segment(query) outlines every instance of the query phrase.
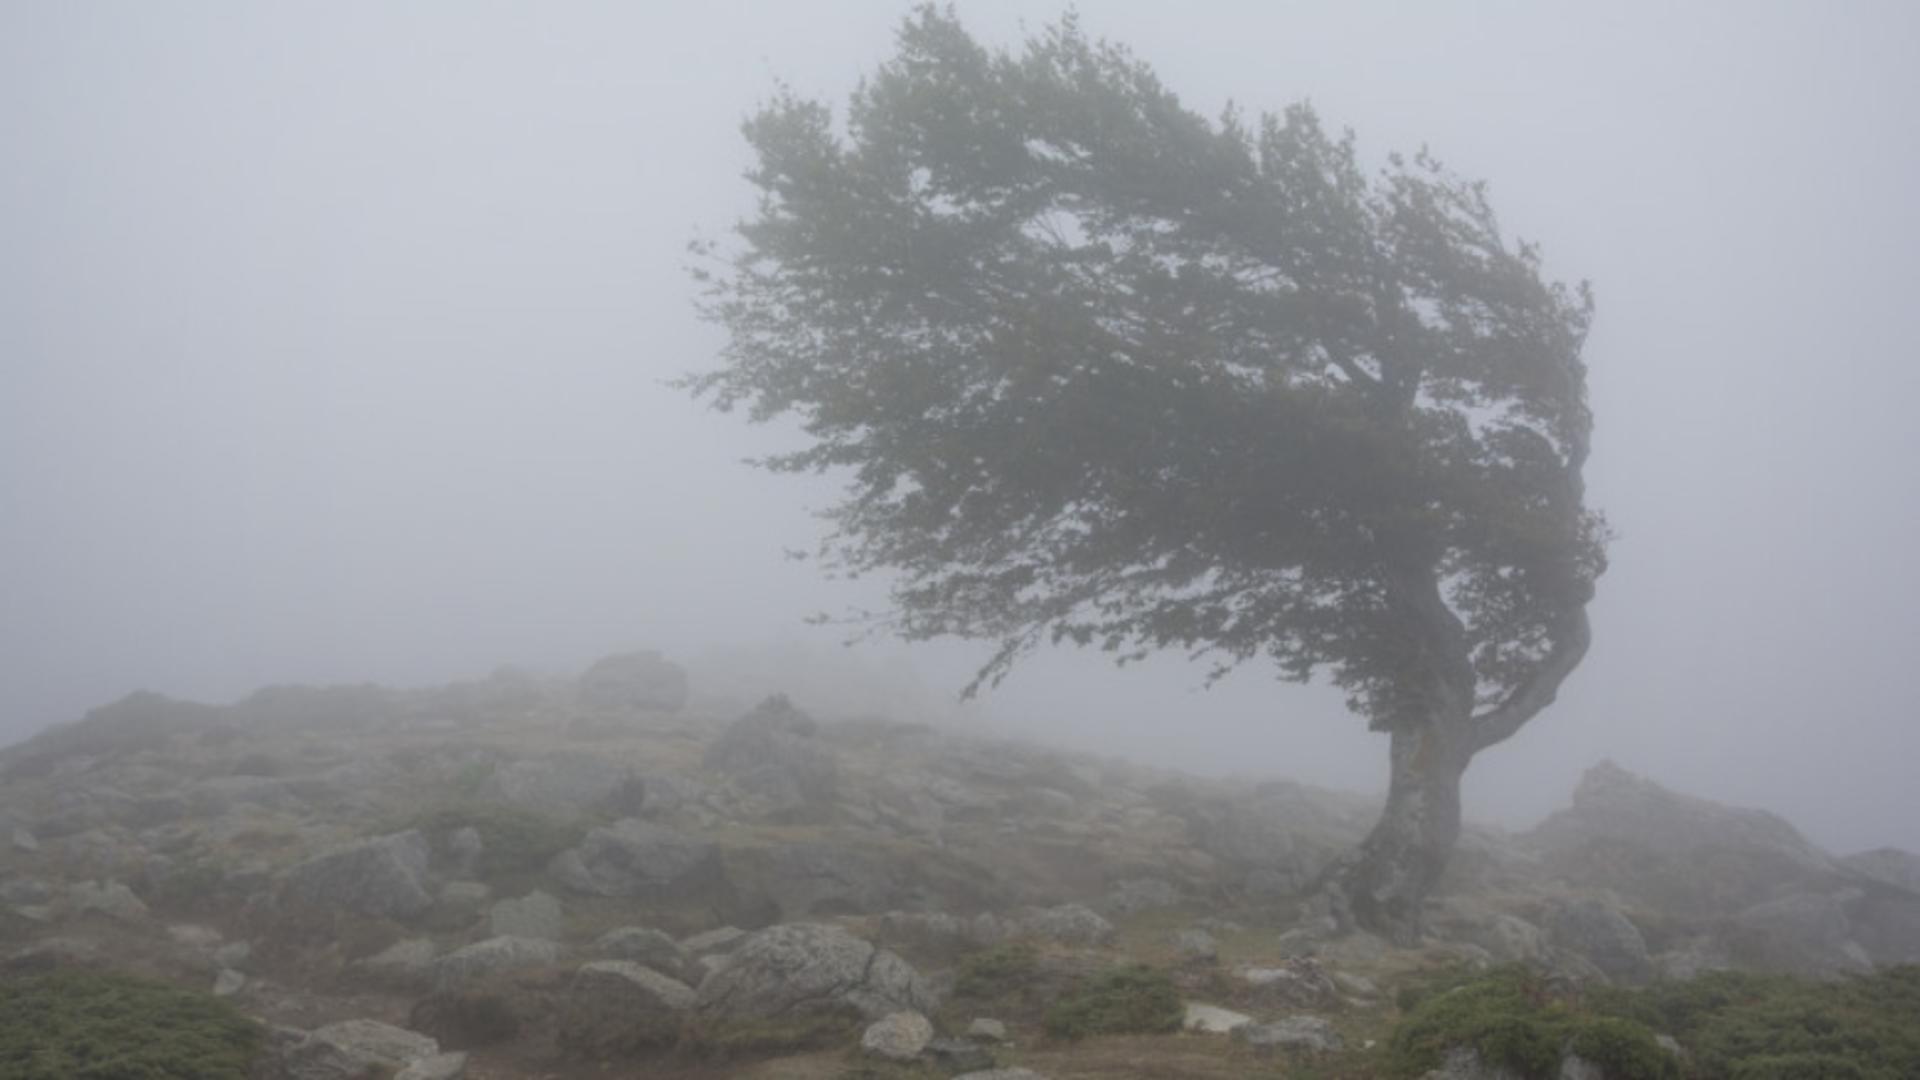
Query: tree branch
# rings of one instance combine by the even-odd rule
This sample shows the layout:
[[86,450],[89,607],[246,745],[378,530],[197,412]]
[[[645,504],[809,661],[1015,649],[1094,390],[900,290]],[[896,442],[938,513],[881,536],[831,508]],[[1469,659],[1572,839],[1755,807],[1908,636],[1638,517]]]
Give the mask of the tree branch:
[[1498,706],[1471,718],[1469,726],[1475,754],[1512,736],[1530,719],[1555,700],[1559,687],[1584,656],[1591,642],[1590,622],[1582,606],[1569,614],[1562,629],[1554,635],[1552,647],[1540,666]]

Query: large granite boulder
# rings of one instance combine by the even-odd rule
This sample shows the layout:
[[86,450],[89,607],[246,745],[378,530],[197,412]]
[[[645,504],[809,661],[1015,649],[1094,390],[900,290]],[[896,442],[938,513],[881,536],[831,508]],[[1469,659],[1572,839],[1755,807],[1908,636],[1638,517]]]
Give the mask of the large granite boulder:
[[1549,909],[1546,921],[1547,933],[1554,944],[1585,959],[1611,980],[1631,984],[1645,982],[1653,975],[1653,969],[1645,940],[1637,927],[1612,905],[1596,898],[1577,898],[1555,902]]
[[429,840],[418,830],[410,830],[364,841],[347,848],[316,856],[289,869],[284,880],[285,896],[299,903],[346,908],[370,916],[405,919],[421,914],[434,905],[428,885]]
[[710,745],[703,759],[704,768],[727,777],[741,815],[785,822],[815,822],[830,817],[837,792],[837,766],[833,752],[818,739],[818,726],[810,716],[793,706],[784,695],[775,695],[733,723]]
[[703,1017],[723,1020],[762,1018],[812,1012],[845,1012],[873,1020],[904,1010],[931,1012],[936,1004],[931,986],[909,965],[894,953],[877,947],[836,926],[813,924],[782,924],[751,934],[703,981],[698,992],[698,1008]]
[[440,989],[457,987],[499,972],[555,964],[561,957],[561,948],[555,942],[537,939],[501,936],[469,944],[438,959],[434,965],[434,985]]
[[640,651],[607,656],[597,661],[579,678],[578,691],[579,702],[590,708],[610,712],[677,712],[685,706],[688,695],[688,681],[685,669],[663,659],[657,651]]
[[1636,902],[1672,916],[1702,918],[1729,914],[1756,903],[1834,883],[1841,875],[1840,867],[1783,819],[1762,810],[1731,807],[1674,792],[1607,761],[1589,770],[1578,785],[1570,808],[1556,812],[1523,839],[1543,856],[1549,869],[1576,885],[1611,889]]
[[713,898],[728,891],[723,865],[716,845],[663,825],[630,818],[591,830],[578,847],[558,854],[549,869],[560,883],[579,893],[652,902]]
[[1845,905],[1858,898],[1856,894],[1799,894],[1757,904],[1738,913],[1720,933],[1726,950],[1739,966],[1815,976],[1864,971],[1872,966],[1867,952],[1853,940]]
[[324,1025],[297,1041],[289,1040],[273,1054],[262,1071],[278,1080],[360,1080],[371,1075],[390,1075],[441,1053],[437,1041],[429,1036],[370,1019],[355,1019]]
[[562,1048],[573,1054],[599,1056],[631,1053],[672,1046],[679,1036],[682,1019],[696,1005],[697,992],[680,981],[632,961],[610,960],[590,962],[579,969],[559,1013],[558,1039]]

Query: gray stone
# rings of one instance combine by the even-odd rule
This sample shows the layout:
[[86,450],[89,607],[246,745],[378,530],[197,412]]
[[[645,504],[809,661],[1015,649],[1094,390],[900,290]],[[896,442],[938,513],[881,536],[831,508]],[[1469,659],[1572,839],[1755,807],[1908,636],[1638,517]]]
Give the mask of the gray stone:
[[593,755],[570,752],[517,760],[498,768],[488,783],[499,797],[514,804],[556,815],[572,815],[604,809],[609,799],[629,775],[629,769],[623,764]]
[[1505,1068],[1491,1065],[1483,1061],[1477,1051],[1471,1047],[1456,1047],[1446,1053],[1441,1066],[1422,1075],[1421,1080],[1526,1080],[1519,1075]]
[[1846,868],[1886,884],[1890,884],[1914,893],[1920,893],[1920,856],[1897,848],[1886,847],[1846,856],[1838,860]]
[[119,921],[137,922],[146,918],[148,911],[146,904],[125,885],[114,881],[100,882],[86,881],[75,884],[69,889],[68,898],[75,914],[97,913]]
[[558,940],[564,925],[561,904],[556,898],[544,892],[536,891],[517,899],[506,899],[496,902],[489,911],[489,931],[492,936],[507,936],[551,940]]
[[330,1024],[314,1030],[302,1041],[287,1050],[282,1066],[286,1080],[358,1080],[373,1070],[399,1071],[440,1052],[437,1041],[427,1036],[373,1020],[357,1019]]
[[11,905],[40,905],[49,903],[53,899],[54,890],[47,882],[33,878],[13,878],[0,883],[0,903]]
[[1558,901],[1549,909],[1547,931],[1553,943],[1585,958],[1610,979],[1631,984],[1643,983],[1652,976],[1652,965],[1644,939],[1637,928],[1610,904],[1594,897]]
[[1005,1042],[1008,1034],[1006,1026],[1002,1021],[990,1018],[975,1018],[970,1022],[967,1032],[968,1037],[985,1039],[995,1042]]
[[739,810],[747,816],[792,822],[827,820],[835,804],[838,787],[837,764],[831,751],[816,737],[818,725],[781,695],[774,695],[733,723],[708,748],[703,759],[704,768],[726,776],[740,801]]
[[1251,1023],[1253,1018],[1246,1014],[1203,1003],[1188,1002],[1184,1007],[1183,1026],[1185,1030],[1206,1034],[1227,1034],[1239,1027]]
[[944,1074],[948,1075],[976,1070],[992,1068],[995,1064],[993,1056],[986,1048],[969,1039],[953,1038],[934,1038],[927,1043],[921,1058],[930,1062]]
[[1218,944],[1215,938],[1204,930],[1196,928],[1185,928],[1174,932],[1172,942],[1176,952],[1183,961],[1190,963],[1211,963],[1218,958]]
[[1569,1051],[1561,1060],[1557,1074],[1557,1080],[1609,1080],[1606,1071],[1598,1064]]
[[558,1034],[562,1046],[572,1052],[599,1055],[633,1053],[672,1045],[679,1035],[681,1018],[697,1001],[696,992],[680,981],[636,963],[619,959],[587,963],[577,971],[561,1012]]
[[303,903],[347,908],[368,915],[404,919],[420,914],[432,906],[433,900],[426,887],[430,849],[426,837],[416,829],[358,843],[348,848],[314,857],[291,868],[285,882],[288,897]]
[[580,678],[577,691],[582,704],[594,709],[617,712],[678,712],[685,706],[688,695],[688,680],[684,669],[663,659],[657,651],[640,651],[607,656],[595,662]]
[[729,951],[747,937],[747,932],[731,926],[726,926],[695,934],[681,940],[679,946],[688,956],[698,957],[709,954]]
[[463,1052],[447,1052],[416,1060],[394,1076],[393,1080],[461,1080],[466,1074],[467,1054]]
[[1279,966],[1246,968],[1237,973],[1262,1004],[1305,1008],[1316,1008],[1334,1005],[1339,1001],[1338,989],[1321,965],[1311,958],[1296,958],[1283,961]]
[[639,927],[621,927],[607,932],[594,941],[592,948],[595,954],[607,958],[634,962],[690,983],[697,982],[705,973],[693,961],[693,957],[669,936],[658,930]]
[[932,989],[910,965],[896,955],[860,939],[836,926],[812,924],[783,924],[752,934],[724,959],[699,987],[699,1010],[714,1018],[756,1018],[812,1011],[852,1010],[872,1020],[900,1010],[931,1011],[937,1003]]
[[1852,941],[1844,905],[1847,895],[1797,894],[1758,904],[1739,912],[1722,936],[1727,948],[1747,966],[1814,976],[1863,971],[1872,966],[1864,951]]
[[896,1062],[908,1062],[918,1057],[933,1038],[934,1030],[930,1021],[917,1011],[907,1010],[888,1014],[867,1027],[861,1038],[861,1049],[867,1054]]
[[1112,942],[1117,933],[1113,924],[1086,906],[1074,902],[1032,912],[1019,921],[1019,933],[1063,944],[1090,946],[1104,945]]
[[17,826],[12,829],[11,836],[11,841],[14,848],[19,851],[29,853],[39,852],[40,846],[38,840],[30,830],[23,826]]
[[717,846],[665,826],[634,819],[623,819],[610,826],[592,829],[579,847],[560,853],[549,870],[565,886],[581,893],[654,902],[712,897],[725,888],[724,870]]
[[455,921],[476,918],[492,897],[491,887],[482,882],[472,881],[449,881],[442,886],[436,898],[437,911],[447,919]]
[[229,968],[221,968],[218,973],[212,987],[212,993],[217,997],[228,997],[238,994],[247,984],[247,978],[243,973]]
[[1119,882],[1110,890],[1100,906],[1109,915],[1123,915],[1176,906],[1182,901],[1181,892],[1173,885],[1157,878],[1134,878]]
[[484,851],[484,841],[478,830],[471,826],[462,826],[452,831],[448,836],[446,847],[450,871],[454,876],[464,878],[473,874]]
[[1341,1037],[1328,1020],[1308,1015],[1298,1015],[1267,1023],[1253,1023],[1235,1028],[1232,1033],[1235,1039],[1259,1050],[1313,1053],[1337,1052],[1345,1046]]
[[434,942],[427,938],[413,938],[400,941],[377,953],[356,962],[354,967],[369,978],[389,986],[406,989],[424,989],[433,983],[438,950]]
[[556,964],[561,956],[560,947],[552,941],[511,937],[496,937],[468,945],[440,958],[434,965],[433,981],[436,988],[445,989],[456,987],[495,972]]

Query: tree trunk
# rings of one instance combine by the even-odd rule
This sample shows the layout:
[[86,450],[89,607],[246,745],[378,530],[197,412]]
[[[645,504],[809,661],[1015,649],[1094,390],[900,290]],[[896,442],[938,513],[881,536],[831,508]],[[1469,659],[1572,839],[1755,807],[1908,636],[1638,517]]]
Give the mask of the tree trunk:
[[1384,813],[1360,848],[1332,869],[1330,890],[1342,922],[1350,922],[1405,946],[1418,943],[1422,928],[1422,906],[1442,875],[1461,830],[1460,782],[1474,748],[1444,723],[1428,723],[1392,731],[1390,788]]

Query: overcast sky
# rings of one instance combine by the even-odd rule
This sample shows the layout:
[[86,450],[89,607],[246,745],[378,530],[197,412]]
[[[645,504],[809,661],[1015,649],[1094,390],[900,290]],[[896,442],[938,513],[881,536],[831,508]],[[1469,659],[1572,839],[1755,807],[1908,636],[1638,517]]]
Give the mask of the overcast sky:
[[[789,437],[691,403],[660,380],[710,364],[720,336],[695,318],[682,262],[690,238],[721,233],[752,208],[738,123],[780,81],[837,103],[889,50],[903,3],[0,3],[0,741],[141,688],[220,701],[273,681],[430,683],[482,674],[500,661],[571,672],[601,653],[651,645],[717,674],[716,654],[780,654],[818,669],[847,658],[802,616],[872,599],[781,555],[811,545],[832,490],[739,465]],[[1597,427],[1588,490],[1621,532],[1594,608],[1595,646],[1554,707],[1468,774],[1469,815],[1524,826],[1564,801],[1581,770],[1605,756],[1687,791],[1779,811],[1834,849],[1920,845],[1920,364],[1914,299],[1920,279],[1920,6],[1909,3],[1232,3],[1082,0],[1086,29],[1130,44],[1196,110],[1275,108],[1308,97],[1372,159],[1425,143],[1459,172],[1487,178],[1508,231],[1541,244],[1553,275],[1594,281],[1600,312],[1587,351]],[[1279,774],[1364,790],[1384,787],[1386,749],[1326,691],[1279,684],[1255,668],[1201,693],[1200,672],[1172,659],[1118,672],[1098,656],[1043,656],[966,718],[1200,770]],[[978,649],[870,647],[850,655],[893,688],[921,685],[937,709],[965,680]],[[975,34],[1007,46],[1058,8],[974,0],[958,7]]]

